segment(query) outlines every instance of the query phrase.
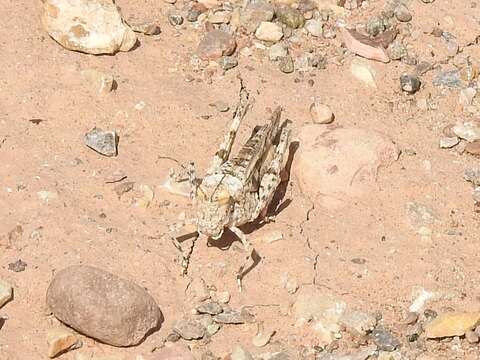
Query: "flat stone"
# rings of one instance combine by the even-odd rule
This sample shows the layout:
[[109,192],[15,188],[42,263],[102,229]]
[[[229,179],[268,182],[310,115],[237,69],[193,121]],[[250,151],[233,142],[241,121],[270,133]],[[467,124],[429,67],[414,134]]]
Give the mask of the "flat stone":
[[273,42],[274,43],[279,41],[283,36],[283,31],[281,27],[275,23],[263,21],[264,22],[261,22],[255,33],[256,38],[263,41]]
[[86,134],[84,139],[86,146],[105,156],[111,157],[117,155],[117,147],[118,137],[115,131],[105,131],[99,128],[94,128]]
[[109,73],[99,70],[92,68],[81,70],[81,74],[83,78],[97,94],[106,94],[112,91],[115,85],[115,81],[113,75]]
[[346,28],[340,28],[340,33],[342,34],[346,47],[355,54],[356,54],[365,58],[382,62],[387,63],[391,60],[390,59],[385,50],[385,48],[378,44],[373,42],[367,37],[359,33],[354,30],[350,30]]
[[48,357],[52,358],[58,355],[66,352],[70,350],[75,349],[81,346],[81,342],[79,338],[75,334],[68,330],[62,327],[50,329],[47,332],[47,341],[48,349],[47,353]]
[[243,323],[251,321],[252,316],[242,312],[234,310],[224,310],[223,312],[214,316],[214,321],[221,324],[243,324]]
[[263,0],[259,0],[254,2],[249,2],[245,9],[241,10],[240,19],[240,23],[243,28],[249,33],[254,33],[263,21],[269,22],[273,19],[275,12],[273,5]]
[[340,128],[333,129],[317,124],[307,124],[300,129],[298,138],[303,146],[298,149],[292,171],[297,180],[301,191],[319,205],[329,208],[339,208],[351,204],[352,199],[371,194],[380,168],[387,167],[399,158],[399,149],[392,141],[380,133],[370,130],[355,128]]
[[348,312],[344,313],[340,319],[340,323],[344,325],[347,329],[351,329],[355,330],[359,334],[364,335],[373,330],[377,324],[377,321],[375,317],[366,313],[359,311]]
[[318,37],[322,36],[323,32],[323,25],[320,21],[313,19],[311,19],[306,21],[304,26],[308,33],[314,37]]
[[90,54],[112,54],[118,51],[130,51],[135,45],[138,39],[133,31],[124,21],[118,8],[113,1],[107,0],[44,0],[43,5],[42,22],[44,27],[49,35],[62,46],[70,50],[78,51]]
[[480,140],[476,140],[474,141],[466,144],[465,151],[470,154],[472,155],[476,155],[476,156],[480,155]]
[[451,70],[447,71],[440,72],[436,75],[433,80],[433,85],[438,86],[444,86],[454,88],[461,87],[463,82],[461,79],[460,72],[459,70]]
[[375,71],[370,64],[362,61],[352,60],[350,67],[350,71],[353,76],[369,87],[376,88],[375,75]]
[[273,44],[268,50],[268,55],[270,60],[272,61],[276,61],[287,56],[288,55],[288,51],[283,42],[278,42],[280,43]]
[[48,288],[46,298],[48,306],[56,318],[79,332],[108,344],[116,346],[129,346],[138,344],[151,332],[160,326],[162,319],[162,315],[154,299],[141,287],[129,281],[95,267],[83,265],[71,266],[57,272]]
[[13,289],[11,285],[4,281],[0,280],[0,309],[7,303],[13,299]]
[[462,336],[469,330],[475,329],[475,328],[480,322],[480,312],[473,312],[469,313],[465,312],[452,312],[439,315],[424,326],[425,332],[425,336],[430,339],[435,338]]
[[236,48],[236,42],[234,37],[226,32],[218,29],[214,29],[206,33],[200,42],[197,51],[198,56],[203,60],[217,60],[224,56],[228,56],[233,54]]
[[143,21],[129,20],[129,25],[133,31],[140,33],[151,36],[153,35],[157,35],[161,33],[161,29],[159,25],[156,23],[152,21]]
[[461,140],[457,137],[456,136],[452,137],[441,137],[439,141],[439,144],[440,148],[451,148],[457,145],[460,141]]
[[460,138],[465,140],[469,142],[474,142],[472,141],[480,140],[480,121],[471,120],[473,121],[460,122],[454,125],[452,128],[453,133]]
[[206,302],[208,303],[204,303],[197,306],[196,309],[200,314],[206,314],[215,315],[219,314],[223,312],[223,308],[218,303],[214,302]]
[[240,345],[237,345],[233,350],[231,354],[230,355],[230,359],[233,360],[252,360],[254,359],[252,355],[245,349]]
[[373,330],[371,335],[375,344],[379,350],[391,352],[399,348],[401,344],[400,341],[384,328],[379,326]]
[[190,318],[185,318],[177,321],[172,329],[184,339],[187,340],[191,340],[200,339],[204,337],[206,332],[206,328],[200,322]]

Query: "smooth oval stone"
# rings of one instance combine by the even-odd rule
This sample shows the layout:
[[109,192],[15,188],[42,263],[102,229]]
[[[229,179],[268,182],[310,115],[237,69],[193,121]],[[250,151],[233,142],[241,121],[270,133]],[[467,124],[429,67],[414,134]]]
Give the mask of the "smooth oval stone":
[[161,311],[153,298],[141,287],[134,283],[95,267],[83,265],[79,265],[66,268],[58,272],[53,279],[47,291],[46,302],[56,318],[79,332],[108,344],[116,346],[129,346],[138,344],[151,332],[159,328],[163,319]]

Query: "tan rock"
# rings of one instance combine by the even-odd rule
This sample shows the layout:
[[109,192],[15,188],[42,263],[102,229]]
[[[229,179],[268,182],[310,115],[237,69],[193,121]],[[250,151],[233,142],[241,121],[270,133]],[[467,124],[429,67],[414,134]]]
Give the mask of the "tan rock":
[[350,71],[353,76],[358,80],[359,80],[367,86],[373,88],[377,87],[375,79],[375,71],[372,66],[364,61],[359,61],[359,59],[354,59],[351,63],[350,67]]
[[200,42],[197,49],[197,53],[200,58],[204,60],[217,60],[224,56],[228,56],[233,54],[236,48],[236,42],[234,37],[228,33],[218,29],[214,29],[206,33]]
[[81,346],[81,342],[77,336],[73,333],[66,329],[62,327],[47,330],[47,338],[48,350],[47,355],[51,358],[55,357],[60,354]]
[[13,288],[7,283],[1,280],[0,281],[0,308],[1,308],[8,302],[13,299]]
[[137,42],[137,38],[134,32],[124,21],[118,7],[110,0],[43,0],[43,8],[42,19],[43,25],[49,35],[60,44],[67,49],[91,54],[112,54],[118,51],[128,51],[132,49]]
[[465,151],[470,154],[478,156],[479,154],[480,156],[480,140],[476,140],[474,141],[466,144]]
[[429,323],[425,325],[425,334],[428,339],[459,336],[463,336],[466,332],[466,331],[474,329],[480,322],[480,312],[469,312],[459,313],[454,312],[450,313],[447,313],[440,315]]
[[334,118],[333,112],[332,111],[329,106],[319,103],[315,102],[311,104],[310,109],[310,113],[312,120],[314,123],[323,124],[328,124],[332,122]]
[[93,68],[89,68],[81,71],[81,75],[96,93],[101,94],[105,94],[111,92],[113,89],[115,82],[113,75]]
[[255,33],[256,38],[263,41],[274,42],[278,42],[283,36],[283,30],[282,30],[281,26],[271,22],[270,22],[265,21],[261,22]]
[[345,28],[340,28],[340,31],[343,37],[346,46],[349,50],[358,55],[368,59],[379,61],[386,63],[390,62],[390,59],[385,50],[381,45],[376,43],[372,41],[366,36],[362,35],[354,30],[350,30]]

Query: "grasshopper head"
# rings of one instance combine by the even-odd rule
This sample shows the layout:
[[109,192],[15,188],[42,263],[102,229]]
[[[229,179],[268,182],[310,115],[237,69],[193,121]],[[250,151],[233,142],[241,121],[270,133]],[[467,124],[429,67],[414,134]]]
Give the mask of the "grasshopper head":
[[197,187],[195,196],[196,200],[196,213],[198,232],[214,239],[219,239],[222,235],[225,227],[231,221],[235,203],[231,187],[230,187],[225,175],[213,174],[204,178],[201,184]]

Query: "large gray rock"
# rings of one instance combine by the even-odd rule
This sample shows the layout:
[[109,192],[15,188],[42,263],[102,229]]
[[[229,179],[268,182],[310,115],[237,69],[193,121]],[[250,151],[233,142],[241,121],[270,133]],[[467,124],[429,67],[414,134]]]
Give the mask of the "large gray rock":
[[56,318],[78,331],[86,335],[111,345],[118,346],[126,346],[135,345],[142,341],[148,333],[159,327],[162,319],[162,314],[154,299],[141,287],[110,273],[91,266],[80,265],[69,267],[60,271],[56,274],[49,287],[46,296],[47,304]]
[[137,41],[137,37],[133,31],[124,21],[118,8],[112,0],[43,0],[43,6],[42,21],[45,29],[50,36],[65,48],[91,54],[112,54],[118,51],[128,51],[133,48]]

